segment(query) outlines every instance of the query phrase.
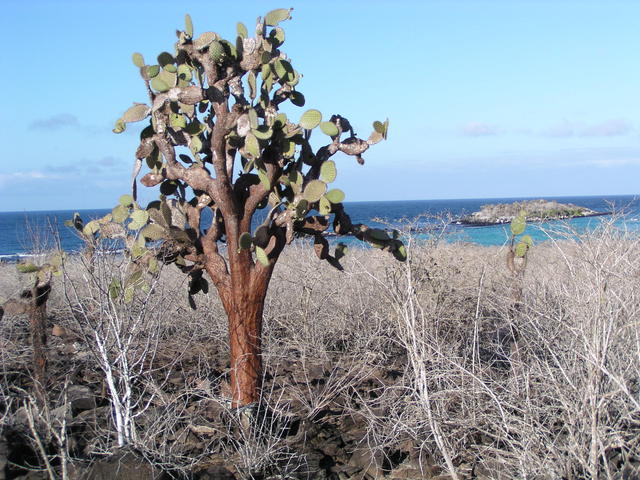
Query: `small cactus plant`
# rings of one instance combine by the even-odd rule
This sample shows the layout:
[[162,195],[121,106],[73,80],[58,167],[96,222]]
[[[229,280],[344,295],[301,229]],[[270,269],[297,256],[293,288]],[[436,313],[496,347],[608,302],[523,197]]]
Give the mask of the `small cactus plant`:
[[[156,63],[148,64],[140,54],[133,54],[133,64],[138,68],[149,96],[149,103],[130,106],[116,123],[113,132],[122,133],[130,122],[148,121],[135,154],[135,177],[145,163],[149,170],[140,180],[145,187],[160,187],[160,198],[143,207],[138,204],[134,195],[125,195],[107,217],[87,223],[82,229],[84,235],[122,236],[143,269],[155,266],[157,261],[175,264],[190,277],[189,296],[209,290],[205,273],[216,288],[229,318],[232,404],[240,406],[258,401],[261,373],[260,346],[264,300],[273,270],[284,248],[300,235],[312,236],[318,257],[339,269],[347,248],[340,243],[332,254],[323,233],[332,226],[337,235],[352,235],[403,260],[407,257],[405,248],[398,236],[352,222],[343,205],[345,192],[328,187],[336,179],[337,169],[332,157],[339,152],[354,157],[362,165],[362,155],[373,145],[387,138],[388,122],[374,121],[372,132],[366,140],[356,136],[350,122],[341,115],[326,116],[314,107],[291,117],[279,110],[288,102],[302,108],[307,100],[299,90],[301,75],[281,48],[286,36],[280,24],[291,17],[291,9],[276,9],[257,19],[253,37],[244,25],[237,24],[237,37],[229,42],[211,31],[195,36],[192,19],[187,15],[184,30],[178,31],[174,51],[160,53]],[[270,208],[263,224],[252,230],[252,218],[258,209]],[[206,230],[202,225],[203,212],[208,211],[213,222]],[[321,148],[311,146],[312,135],[318,134]],[[114,285],[114,295],[122,289]]]
[[11,315],[27,314],[30,325],[33,354],[33,373],[35,382],[36,398],[43,403],[46,389],[46,367],[47,361],[46,346],[47,342],[46,323],[46,307],[51,289],[52,277],[60,275],[64,256],[60,251],[49,256],[48,261],[40,266],[29,262],[21,262],[16,265],[17,271],[28,277],[28,287],[22,290],[19,298],[7,300],[0,308],[0,319],[3,314]]
[[517,216],[513,218],[510,224],[511,235],[507,255],[507,267],[514,278],[513,291],[514,307],[519,308],[522,298],[522,288],[523,276],[527,265],[529,249],[533,246],[533,240],[530,235],[524,234],[526,227],[526,222],[527,214],[523,209]]

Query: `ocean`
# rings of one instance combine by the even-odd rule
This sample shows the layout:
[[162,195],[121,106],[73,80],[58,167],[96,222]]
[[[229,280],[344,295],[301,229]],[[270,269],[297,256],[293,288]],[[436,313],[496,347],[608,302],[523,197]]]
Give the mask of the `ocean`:
[[[482,205],[490,203],[507,203],[526,199],[522,198],[391,201],[345,202],[345,208],[354,223],[361,223],[381,227],[396,226],[414,230],[419,238],[425,238],[431,235],[441,235],[445,241],[468,242],[486,246],[503,244],[509,239],[508,226],[466,227],[446,224],[446,218],[453,219],[480,209]],[[65,226],[64,222],[72,218],[74,210],[59,211],[0,212],[0,261],[16,261],[22,256],[35,254],[55,248],[58,243],[66,252],[76,252],[82,249],[83,243],[74,230]],[[616,211],[622,215],[617,222],[618,227],[634,231],[640,230],[640,198],[632,195],[612,196],[542,197],[548,200],[556,200],[562,203],[571,203],[602,212]],[[595,229],[610,216],[573,219],[564,222],[577,231],[586,231]],[[537,244],[550,239],[548,231],[560,222],[527,225],[527,231]],[[98,218],[108,213],[109,209],[77,210],[85,221],[94,218]],[[361,245],[358,240],[339,238],[351,245]]]

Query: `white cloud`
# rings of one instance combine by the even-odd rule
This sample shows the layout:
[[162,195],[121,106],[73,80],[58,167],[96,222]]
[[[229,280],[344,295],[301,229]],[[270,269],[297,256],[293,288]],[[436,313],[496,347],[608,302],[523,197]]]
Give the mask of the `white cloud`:
[[479,122],[470,122],[461,128],[461,133],[466,136],[474,136],[472,137],[485,136],[495,135],[500,132],[497,127],[493,125],[485,123]]
[[75,127],[79,125],[78,119],[75,115],[67,113],[61,113],[63,114],[58,114],[45,118],[35,119],[29,126],[29,130],[57,130],[66,127]]
[[592,125],[586,127],[580,131],[580,136],[613,136],[624,135],[630,133],[632,129],[631,123],[623,119],[613,119],[607,121]]
[[0,173],[0,185],[6,185],[13,182],[26,182],[34,180],[53,179],[57,179],[62,178],[58,175],[54,174],[48,174],[40,171],[34,170],[35,171],[22,172],[4,173]]
[[633,129],[632,123],[624,119],[611,119],[605,121],[593,124],[587,124],[583,122],[576,122],[566,120],[541,131],[541,135],[550,137],[567,138],[576,136],[587,137],[606,137],[628,135]]

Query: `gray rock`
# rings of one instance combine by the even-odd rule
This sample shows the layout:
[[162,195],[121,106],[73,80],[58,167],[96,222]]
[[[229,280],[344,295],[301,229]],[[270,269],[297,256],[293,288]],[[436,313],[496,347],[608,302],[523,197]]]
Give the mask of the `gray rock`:
[[128,451],[123,450],[103,460],[98,461],[94,463],[88,468],[75,470],[71,476],[72,480],[168,480],[170,477],[159,469]]
[[9,451],[8,444],[4,435],[0,437],[0,480],[5,480],[6,476],[5,469],[6,471],[6,467],[8,460],[8,455]]
[[79,412],[96,408],[95,396],[89,387],[81,385],[72,385],[68,387],[67,393],[68,399],[74,412]]
[[201,472],[195,477],[199,480],[236,480],[235,475],[223,466],[212,466]]

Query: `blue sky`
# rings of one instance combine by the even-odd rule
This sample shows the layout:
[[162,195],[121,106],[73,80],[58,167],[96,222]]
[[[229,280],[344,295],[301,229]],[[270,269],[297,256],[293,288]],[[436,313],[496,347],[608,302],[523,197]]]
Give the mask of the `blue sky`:
[[251,29],[257,16],[273,8],[294,6],[293,19],[283,24],[288,39],[282,49],[304,76],[299,86],[308,102],[294,117],[308,108],[345,115],[364,138],[369,135],[372,120],[390,118],[389,140],[370,149],[361,167],[350,157],[337,157],[339,173],[336,185],[347,192],[347,201],[527,196],[624,194],[637,193],[640,174],[640,39],[640,1],[471,1],[292,1],[282,4],[260,1],[221,2],[109,1],[4,1],[0,26],[3,38],[4,90],[0,128],[3,151],[0,166],[0,210],[9,211],[111,207],[128,188],[138,128],[117,136],[110,132],[114,122],[134,101],[146,102],[144,86],[130,58],[138,50],[150,61],[161,51],[173,49],[176,28],[183,28],[185,12],[192,15],[196,33],[211,30],[234,39],[236,21],[243,21]]

